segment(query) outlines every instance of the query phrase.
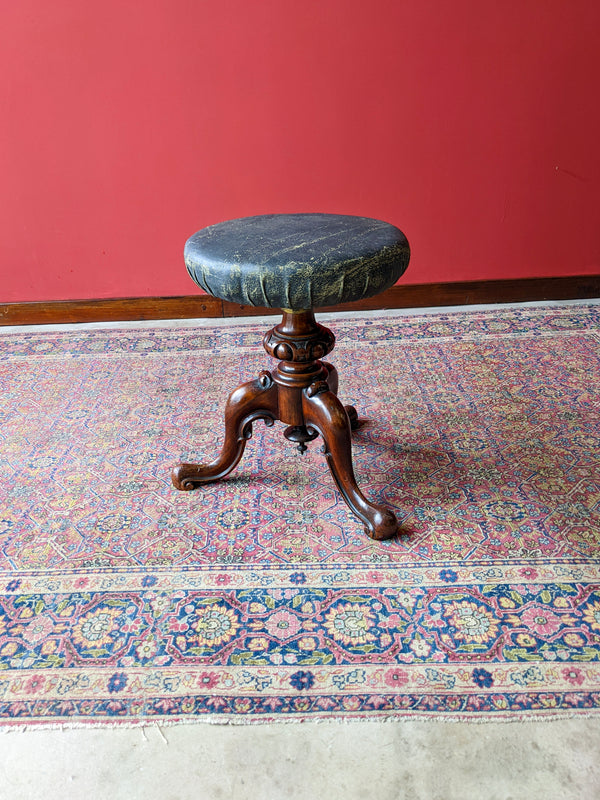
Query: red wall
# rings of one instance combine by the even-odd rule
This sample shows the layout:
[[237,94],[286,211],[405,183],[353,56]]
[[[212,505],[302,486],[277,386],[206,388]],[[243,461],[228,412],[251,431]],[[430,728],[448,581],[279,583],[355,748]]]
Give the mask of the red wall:
[[188,294],[196,290],[184,270],[181,253],[184,241],[196,229],[227,218],[267,212],[317,210],[382,217],[404,228],[414,252],[406,283],[600,273],[600,46],[600,3],[596,0],[180,0],[103,0],[97,4],[80,0],[1,0],[0,33],[0,301],[18,301]]

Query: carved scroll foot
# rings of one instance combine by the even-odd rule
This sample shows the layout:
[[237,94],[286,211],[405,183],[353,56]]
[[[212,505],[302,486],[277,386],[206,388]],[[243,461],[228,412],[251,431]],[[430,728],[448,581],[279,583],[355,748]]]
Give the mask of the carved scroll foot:
[[303,399],[303,408],[306,424],[316,429],[324,439],[324,451],[332,474],[339,489],[353,513],[364,523],[367,534],[374,539],[381,540],[390,538],[398,532],[399,526],[393,513],[388,508],[370,503],[364,496],[357,485],[352,463],[351,444],[351,422],[347,411],[332,391],[319,391],[311,395],[305,391]]
[[172,471],[171,476],[173,484],[177,489],[189,491],[202,484],[218,480],[229,474],[237,465],[243,454],[247,440],[252,437],[252,423],[258,419],[263,419],[266,425],[271,426],[277,417],[277,387],[273,382],[270,372],[261,372],[259,379],[240,385],[228,398],[225,410],[225,438],[221,453],[216,460],[206,465],[180,463]]

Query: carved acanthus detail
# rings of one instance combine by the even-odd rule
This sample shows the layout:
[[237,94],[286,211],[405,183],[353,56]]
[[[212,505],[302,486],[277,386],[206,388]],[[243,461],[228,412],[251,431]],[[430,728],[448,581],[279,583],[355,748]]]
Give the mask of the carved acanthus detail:
[[319,325],[317,331],[308,336],[301,338],[295,337],[293,338],[278,330],[278,326],[268,331],[263,340],[263,344],[268,354],[279,360],[305,363],[321,359],[333,349],[335,342],[335,337],[329,329]]

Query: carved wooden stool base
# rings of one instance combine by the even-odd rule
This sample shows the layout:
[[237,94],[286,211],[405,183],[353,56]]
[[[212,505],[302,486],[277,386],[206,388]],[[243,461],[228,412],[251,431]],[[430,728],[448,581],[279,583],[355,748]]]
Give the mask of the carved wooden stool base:
[[267,333],[263,341],[266,351],[279,361],[273,372],[263,371],[256,380],[241,385],[229,396],[225,410],[225,439],[221,453],[216,460],[206,465],[180,463],[172,470],[172,482],[177,489],[190,490],[202,484],[223,478],[232,471],[242,457],[246,442],[252,436],[252,422],[261,419],[270,427],[277,419],[287,425],[284,434],[289,440],[296,442],[301,453],[306,450],[306,443],[320,435],[324,440],[323,450],[335,482],[351,510],[364,523],[368,536],[378,540],[390,538],[398,532],[398,523],[393,513],[387,508],[370,503],[364,496],[357,485],[352,463],[351,444],[351,430],[358,427],[358,414],[352,406],[344,407],[338,398],[338,376],[335,367],[321,359],[334,348],[335,339],[331,331],[316,322],[312,311],[284,312],[282,322]]

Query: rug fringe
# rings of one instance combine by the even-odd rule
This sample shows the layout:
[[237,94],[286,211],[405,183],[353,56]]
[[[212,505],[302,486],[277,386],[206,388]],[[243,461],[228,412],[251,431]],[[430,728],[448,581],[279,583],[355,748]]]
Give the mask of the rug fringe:
[[581,712],[579,711],[543,714],[522,714],[518,716],[444,715],[434,713],[430,715],[416,714],[387,715],[379,717],[371,715],[347,715],[332,717],[308,717],[304,716],[270,717],[218,717],[214,716],[203,718],[161,719],[159,724],[156,720],[126,720],[118,721],[90,720],[55,723],[42,721],[15,724],[0,722],[0,734],[22,733],[35,731],[62,730],[93,730],[140,729],[144,732],[155,728],[167,747],[169,743],[161,729],[184,725],[220,725],[225,726],[317,724],[337,724],[374,723],[397,724],[411,722],[442,723],[451,725],[456,724],[473,724],[477,725],[494,724],[552,723],[572,719],[590,719],[600,717],[600,709]]

